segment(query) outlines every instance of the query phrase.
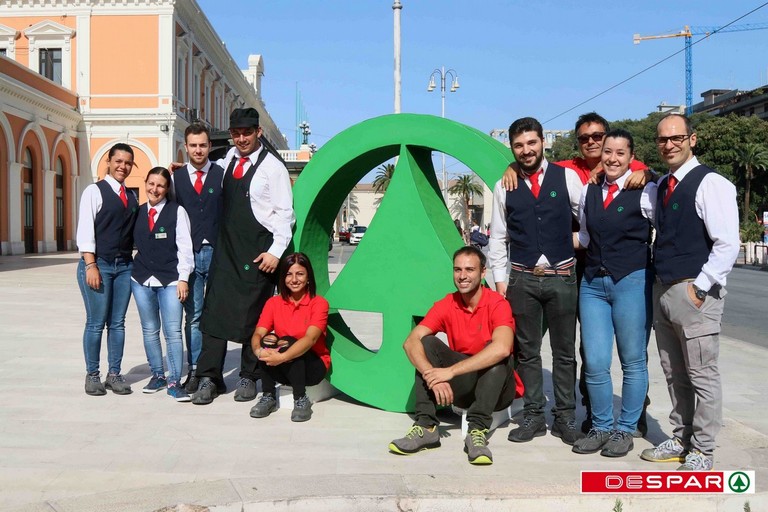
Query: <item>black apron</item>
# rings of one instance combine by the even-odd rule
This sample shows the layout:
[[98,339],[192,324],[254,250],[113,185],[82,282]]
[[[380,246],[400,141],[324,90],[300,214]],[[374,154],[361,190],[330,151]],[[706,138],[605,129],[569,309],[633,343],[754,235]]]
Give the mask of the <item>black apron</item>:
[[264,147],[257,160],[240,180],[233,178],[233,169],[238,158],[233,158],[225,173],[223,183],[223,209],[219,232],[208,281],[200,326],[201,331],[213,337],[244,343],[249,343],[265,303],[275,293],[276,273],[269,274],[261,271],[253,260],[260,254],[267,251],[273,242],[273,235],[255,219],[251,208],[249,190],[251,182],[258,168],[269,152]]

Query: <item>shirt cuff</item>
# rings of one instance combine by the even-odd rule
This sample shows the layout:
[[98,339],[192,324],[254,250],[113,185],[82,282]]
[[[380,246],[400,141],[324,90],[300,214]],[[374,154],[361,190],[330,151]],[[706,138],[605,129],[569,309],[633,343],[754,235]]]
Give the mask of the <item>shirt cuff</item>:
[[497,269],[496,269],[492,271],[493,275],[494,281],[496,283],[507,283],[507,278],[506,271]]
[[698,288],[707,292],[717,283],[712,280],[704,273],[700,273],[694,281],[693,284]]

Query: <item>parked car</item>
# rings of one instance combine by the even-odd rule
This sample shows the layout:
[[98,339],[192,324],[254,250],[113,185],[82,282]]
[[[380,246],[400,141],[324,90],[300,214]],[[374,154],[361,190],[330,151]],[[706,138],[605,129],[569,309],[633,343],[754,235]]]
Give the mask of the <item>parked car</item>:
[[339,242],[345,242],[349,243],[350,239],[350,232],[345,228],[340,228],[338,235],[338,238]]
[[359,244],[365,233],[367,229],[367,226],[358,226],[360,225],[351,227],[349,243],[354,245]]

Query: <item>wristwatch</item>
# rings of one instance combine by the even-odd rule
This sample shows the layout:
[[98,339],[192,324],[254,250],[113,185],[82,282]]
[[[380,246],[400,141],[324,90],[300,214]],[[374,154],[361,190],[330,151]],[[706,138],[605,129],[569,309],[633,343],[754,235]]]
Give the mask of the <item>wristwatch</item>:
[[694,284],[692,284],[693,289],[696,297],[698,300],[703,301],[705,300],[708,293],[707,291],[701,289]]

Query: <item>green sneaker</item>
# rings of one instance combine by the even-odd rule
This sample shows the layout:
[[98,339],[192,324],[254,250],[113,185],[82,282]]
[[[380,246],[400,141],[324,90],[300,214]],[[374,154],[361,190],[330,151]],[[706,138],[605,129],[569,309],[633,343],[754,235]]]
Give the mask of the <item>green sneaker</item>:
[[467,453],[470,464],[477,465],[489,465],[493,463],[491,452],[487,445],[486,434],[489,432],[488,429],[472,429],[467,435],[465,439],[465,446],[464,451]]
[[433,449],[441,446],[439,432],[437,426],[433,426],[429,428],[417,425],[413,425],[403,438],[393,440],[389,445],[389,451],[403,455],[408,455],[416,453],[422,450]]

